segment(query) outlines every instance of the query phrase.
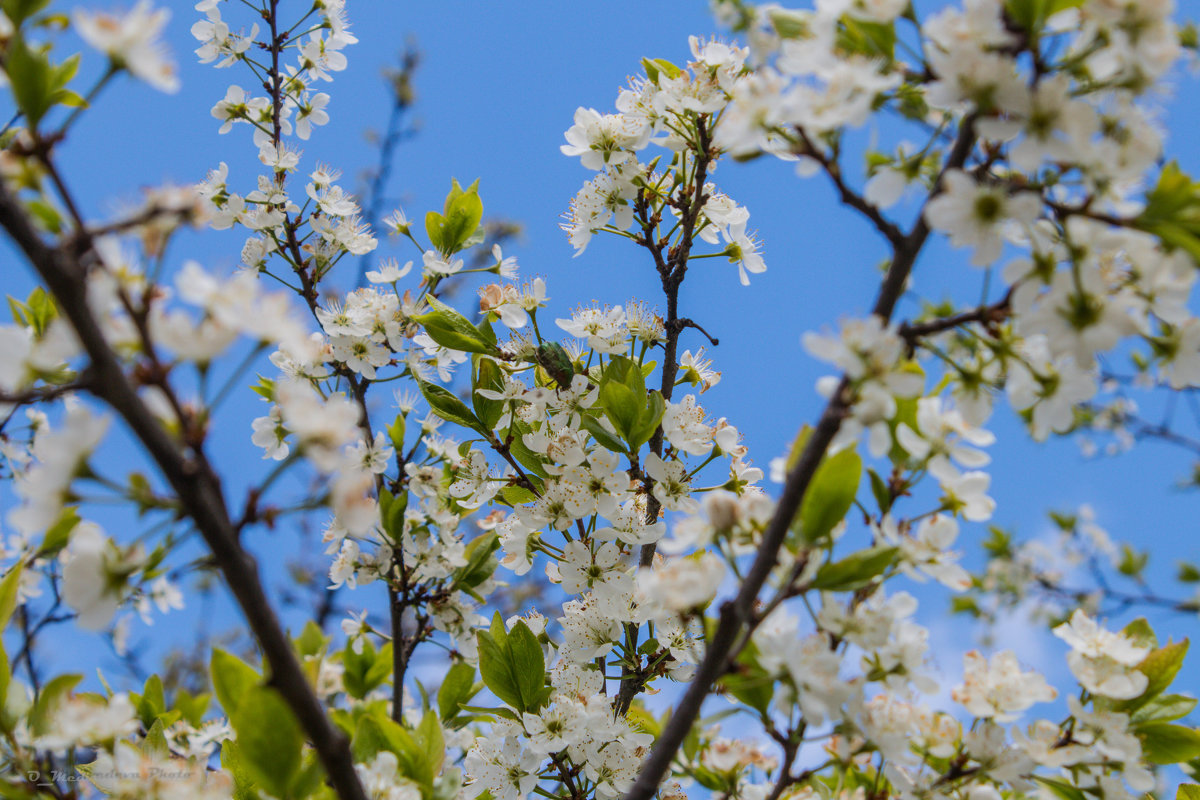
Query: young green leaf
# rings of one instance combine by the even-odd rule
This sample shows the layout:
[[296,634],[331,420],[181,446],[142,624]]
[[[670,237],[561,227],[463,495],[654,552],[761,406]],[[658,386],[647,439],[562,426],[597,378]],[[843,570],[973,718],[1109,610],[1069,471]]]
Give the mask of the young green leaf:
[[464,352],[496,355],[498,351],[495,336],[490,330],[477,327],[455,309],[430,296],[428,300],[431,310],[421,315],[415,316],[414,320],[423,326],[428,334],[436,343],[450,349]]
[[23,570],[23,562],[18,561],[8,571],[0,582],[0,632],[6,628],[16,606],[20,581]]
[[825,540],[836,525],[843,520],[854,502],[863,470],[861,458],[851,447],[825,458],[818,467],[809,485],[799,509],[798,520],[799,533],[805,543],[814,544]]
[[257,671],[240,659],[220,649],[214,649],[210,662],[210,671],[215,692],[219,703],[226,714],[231,717],[236,710],[241,700],[249,690],[260,682],[260,676]]
[[898,548],[894,547],[876,547],[857,552],[839,561],[823,564],[810,584],[812,588],[827,591],[853,591],[869,584],[895,562]]
[[230,722],[236,733],[243,764],[255,782],[270,794],[278,798],[289,798],[291,784],[299,776],[304,735],[291,710],[276,690],[265,686],[253,686],[241,697],[236,710],[230,715]]
[[1169,764],[1185,762],[1200,756],[1200,732],[1188,727],[1166,723],[1154,723],[1140,725],[1135,731],[1142,743],[1144,758],[1152,764]]
[[475,414],[486,429],[494,430],[504,413],[505,401],[487,398],[479,393],[480,389],[498,393],[503,391],[505,382],[503,372],[494,360],[477,356],[474,360],[476,367],[472,387],[471,399]]
[[509,632],[507,642],[514,671],[517,677],[519,691],[523,701],[522,710],[532,712],[537,711],[538,699],[545,684],[545,666],[544,655],[540,644],[524,621],[518,621]]
[[489,436],[492,432],[483,426],[468,407],[455,395],[441,386],[424,381],[418,380],[418,386],[424,398],[436,414],[446,420],[478,432],[485,436]]
[[476,693],[475,684],[475,668],[470,664],[459,660],[450,667],[437,693],[438,711],[440,717],[444,720],[449,720],[459,712],[461,704],[468,702]]
[[490,631],[478,631],[480,673],[486,686],[501,700],[519,712],[535,711],[539,704],[545,679],[545,663],[540,644],[523,621],[518,621],[508,633],[504,632],[504,623],[496,613]]

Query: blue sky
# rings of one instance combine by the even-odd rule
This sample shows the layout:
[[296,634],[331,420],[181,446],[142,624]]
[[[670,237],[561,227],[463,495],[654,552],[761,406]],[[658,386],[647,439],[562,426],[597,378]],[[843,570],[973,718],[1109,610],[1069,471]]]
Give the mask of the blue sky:
[[[478,177],[486,213],[521,222],[525,234],[505,250],[518,257],[524,276],[544,275],[552,305],[544,317],[564,316],[579,302],[623,303],[634,296],[658,304],[662,293],[647,257],[626,241],[599,237],[576,259],[557,224],[570,199],[590,173],[557,150],[577,105],[611,111],[616,92],[644,56],[686,61],[688,35],[716,31],[704,2],[484,3],[462,0],[433,3],[375,2],[350,3],[349,16],[360,43],[346,50],[351,65],[329,85],[331,122],[303,145],[302,173],[325,161],[345,171],[344,185],[376,159],[362,132],[385,125],[389,102],[379,71],[394,62],[408,36],[414,37],[425,58],[416,77],[418,136],[400,147],[389,191],[413,219],[440,205],[452,176],[466,183]],[[800,348],[800,334],[867,311],[873,299],[884,246],[867,224],[840,206],[822,178],[798,179],[788,164],[762,158],[747,164],[723,163],[713,177],[721,189],[746,206],[765,248],[768,271],[742,288],[735,267],[719,259],[696,262],[681,292],[681,314],[695,319],[722,342],[709,351],[724,380],[702,398],[708,412],[738,425],[760,467],[783,451],[802,423],[815,420],[822,405],[812,385],[826,371]],[[230,185],[249,191],[259,167],[245,127],[221,137],[209,110],[232,82],[251,90],[253,77],[236,67],[220,71],[196,63],[188,29],[197,16],[188,3],[175,3],[168,36],[179,63],[183,89],[172,97],[122,79],[84,117],[62,151],[63,170],[91,216],[106,217],[137,197],[139,188],[165,181],[194,183],[221,160],[230,165]],[[1197,513],[1200,496],[1173,488],[1192,463],[1184,451],[1151,442],[1120,458],[1085,460],[1071,441],[1032,444],[1003,405],[988,426],[995,432],[992,494],[999,503],[994,522],[1030,538],[1046,531],[1045,511],[1092,503],[1102,527],[1155,552],[1151,569],[1156,581],[1170,576],[1176,558],[1200,559]],[[213,449],[234,502],[266,467],[248,441],[249,419],[262,412],[247,391],[244,403],[228,407]],[[918,263],[914,288],[929,297],[975,297],[982,274],[966,266],[966,257],[936,242]],[[1194,174],[1200,171],[1200,156],[1187,137],[1200,123],[1195,78],[1181,78],[1170,110],[1171,152]],[[174,264],[192,258],[226,272],[237,263],[242,234],[184,235],[171,252]],[[11,257],[0,290],[22,297],[30,285]],[[967,524],[959,544],[977,564],[983,526]],[[925,591],[927,624],[946,606],[943,593]],[[1196,632],[1196,621],[1174,618],[1166,627],[1178,636]],[[942,646],[961,639],[961,625],[935,629]],[[152,634],[171,628],[185,637],[195,628],[162,620]],[[282,534],[261,538],[260,553],[273,553]],[[682,349],[706,343],[696,331],[687,331]],[[86,53],[85,71],[102,67],[99,55]],[[228,609],[217,610],[214,619],[236,623]],[[897,313],[912,314],[917,304],[903,301]],[[239,6],[230,3],[224,16],[236,21]],[[855,137],[865,142],[878,132],[868,128]],[[342,285],[354,279],[348,267]]]

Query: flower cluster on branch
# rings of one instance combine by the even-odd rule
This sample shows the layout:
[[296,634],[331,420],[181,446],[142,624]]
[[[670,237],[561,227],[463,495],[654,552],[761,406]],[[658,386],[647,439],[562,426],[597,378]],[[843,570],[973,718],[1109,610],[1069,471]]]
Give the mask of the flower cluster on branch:
[[[338,168],[304,157],[337,106],[327,89],[357,42],[343,0],[287,8],[277,0],[199,1],[192,30],[200,63],[242,71],[211,109],[215,130],[257,154],[259,169],[241,176],[223,160],[193,186],[150,189],[142,207],[110,221],[84,218],[58,157],[105,86],[124,72],[160,91],[178,91],[179,75],[160,38],[169,13],[143,0],[126,12],[58,14],[46,0],[0,1],[0,60],[17,114],[0,139],[0,223],[41,282],[0,329],[0,469],[15,503],[5,511],[0,616],[16,655],[0,650],[0,795],[24,800],[85,797],[262,800],[476,800],[723,797],[747,800],[1125,800],[1154,793],[1200,765],[1200,731],[1185,723],[1197,700],[1174,690],[1188,646],[1139,619],[1122,627],[1105,617],[1139,606],[1195,613],[1200,604],[1145,587],[1146,554],[1113,543],[1088,510],[1052,516],[1062,534],[1051,553],[993,527],[984,568],[971,572],[959,536],[993,520],[991,418],[1006,403],[1037,440],[1099,426],[1118,386],[1105,364],[1128,357],[1141,380],[1180,393],[1200,386],[1200,323],[1191,294],[1200,258],[1200,186],[1165,156],[1155,102],[1197,38],[1167,0],[967,0],[929,12],[906,0],[818,0],[811,10],[716,0],[713,11],[729,38],[691,37],[686,64],[647,57],[608,113],[578,108],[560,150],[594,173],[570,201],[561,226],[578,257],[596,236],[617,236],[660,281],[659,299],[612,297],[548,318],[553,278],[532,277],[488,235],[479,181],[452,189],[418,224],[399,208],[383,219],[343,186]],[[822,176],[889,248],[871,313],[802,337],[805,350],[834,370],[815,386],[827,407],[783,455],[752,458],[737,426],[752,408],[706,408],[703,393],[720,381],[700,310],[681,309],[680,288],[699,259],[724,259],[741,284],[770,279],[751,213],[713,180],[718,164],[764,156],[786,161],[800,178]],[[184,607],[187,580],[215,570],[247,619],[256,654],[211,649],[203,692],[154,673],[136,693],[41,670],[33,649],[48,627],[66,622],[104,635],[124,654],[131,626]],[[1009,650],[966,652],[959,679],[935,671],[927,620],[906,585],[933,579],[959,611],[987,621],[1021,608],[1054,631],[1069,678],[1056,685]],[[282,628],[256,558],[255,530],[316,519],[323,528],[322,596],[347,595],[362,612],[317,615],[294,637]],[[977,304],[928,303],[907,321],[895,309],[932,238],[943,237],[985,281]],[[240,498],[210,434],[235,392],[262,402],[244,428],[266,467]],[[237,271],[228,276],[168,249],[182,226],[244,233]],[[65,25],[105,59],[94,86],[76,93],[78,56],[59,58]],[[100,457],[118,419],[139,447],[134,470]],[[102,501],[136,512],[137,536],[112,535],[97,522]],[[886,117],[885,138],[860,154],[851,131]],[[410,259],[377,258],[384,247],[414,247]],[[1181,583],[1200,582],[1200,569],[1183,564]]]

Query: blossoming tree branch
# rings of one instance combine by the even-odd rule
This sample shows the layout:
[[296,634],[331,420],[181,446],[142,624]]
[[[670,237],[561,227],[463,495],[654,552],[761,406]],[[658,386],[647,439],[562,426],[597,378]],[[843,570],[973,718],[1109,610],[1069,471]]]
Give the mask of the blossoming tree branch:
[[[182,88],[162,35],[169,13],[142,0],[126,11],[59,10],[47,0],[0,0],[0,61],[15,114],[0,138],[0,223],[39,287],[9,301],[13,322],[0,327],[0,473],[7,483],[0,604],[0,795],[6,798],[497,800],[723,797],[751,800],[1127,800],[1170,792],[1196,800],[1200,746],[1179,633],[1139,618],[1118,629],[1107,615],[1145,608],[1197,613],[1196,599],[1138,583],[1145,555],[1113,543],[1088,510],[1053,515],[1062,536],[1050,555],[992,528],[989,419],[1016,412],[1036,441],[1115,421],[1113,360],[1128,361],[1135,381],[1179,394],[1200,386],[1200,326],[1191,296],[1200,260],[1200,186],[1169,159],[1155,115],[1164,83],[1196,47],[1196,30],[1176,18],[1171,0],[965,0],[919,14],[909,0],[819,0],[811,10],[716,0],[717,37],[692,37],[682,62],[645,58],[609,113],[580,107],[560,149],[589,172],[562,225],[581,261],[593,236],[617,237],[661,285],[662,295],[543,317],[554,276],[522,281],[517,258],[486,241],[480,185],[454,181],[442,207],[370,220],[333,167],[309,159],[332,107],[328,89],[356,42],[343,0],[198,2],[191,28],[199,60],[236,76],[210,110],[231,148],[258,154],[256,174],[217,164],[193,185],[148,189],[142,206],[104,220],[86,218],[59,156],[110,82],[131,78],[164,93]],[[741,284],[771,279],[746,206],[712,181],[717,163],[766,156],[800,179],[825,181],[889,251],[868,315],[802,338],[809,355],[830,365],[818,419],[779,421],[800,431],[788,452],[750,456],[735,425],[754,408],[705,409],[699,397],[718,380],[703,308],[685,308],[679,292],[696,259],[718,259]],[[105,635],[120,653],[132,626],[184,605],[191,576],[216,571],[253,635],[253,656],[210,648],[202,692],[155,671],[136,692],[38,661],[38,641],[65,626]],[[905,584],[928,579],[943,587],[956,609],[986,619],[1020,606],[1051,627],[1072,679],[1056,686],[1008,650],[970,652],[947,685],[930,670],[928,619]],[[347,593],[364,612],[316,615],[298,630],[284,629],[255,542],[264,527],[293,532],[310,519],[322,525],[326,576],[317,594]],[[943,236],[986,287],[977,305],[930,303],[908,320],[895,313],[927,244]],[[251,482],[211,444],[234,394],[262,408],[241,424],[267,465]],[[239,269],[226,275],[171,245],[182,227],[242,232]],[[986,543],[986,567],[972,574],[953,548],[961,530]],[[69,27],[104,65],[87,83],[63,33]],[[136,531],[112,534],[99,509],[114,502],[137,516]],[[850,132],[883,117],[893,138],[860,150]],[[385,235],[413,259],[378,257]],[[125,442],[126,459],[97,458],[114,438]],[[1180,582],[1200,581],[1200,567],[1183,564]],[[1056,570],[1054,556],[1089,569]]]

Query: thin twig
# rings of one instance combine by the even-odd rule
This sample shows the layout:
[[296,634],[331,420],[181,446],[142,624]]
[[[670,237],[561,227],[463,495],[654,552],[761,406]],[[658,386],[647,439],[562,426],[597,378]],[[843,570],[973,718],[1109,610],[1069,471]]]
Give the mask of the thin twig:
[[923,338],[973,323],[980,323],[990,326],[1002,321],[1008,317],[1011,312],[1011,291],[994,304],[981,306],[958,314],[916,322],[906,322],[900,326],[898,333],[905,341],[911,355]]

